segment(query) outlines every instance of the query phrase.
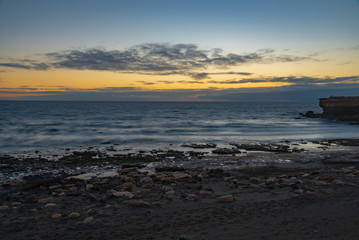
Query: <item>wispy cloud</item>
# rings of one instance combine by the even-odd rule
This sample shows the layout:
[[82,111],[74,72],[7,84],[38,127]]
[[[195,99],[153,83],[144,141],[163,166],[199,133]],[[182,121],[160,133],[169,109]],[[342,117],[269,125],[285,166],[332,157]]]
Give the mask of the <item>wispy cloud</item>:
[[209,67],[222,69],[227,67],[258,63],[289,62],[305,61],[310,60],[317,60],[310,56],[276,55],[274,50],[270,49],[261,49],[255,52],[242,54],[234,53],[229,53],[225,54],[223,50],[218,48],[209,50],[201,49],[195,44],[181,44],[149,43],[135,46],[122,51],[118,50],[107,51],[102,49],[70,50],[54,52],[45,54],[46,61],[40,62],[33,60],[22,60],[11,62],[0,63],[1,67],[38,70],[47,70],[51,68],[56,68],[82,70],[113,71],[117,72],[158,75],[171,75],[176,74],[189,76],[198,80],[207,78],[211,75],[216,74],[230,74],[249,75],[252,73],[238,72],[224,72],[210,73],[206,71]]
[[303,76],[305,77],[297,77],[292,76],[288,77],[277,77],[258,79],[255,78],[251,79],[230,80],[222,81],[208,81],[208,83],[223,84],[233,84],[254,83],[273,82],[290,83],[296,85],[314,85],[323,84],[354,83],[359,83],[359,76],[340,77],[334,78],[326,77],[328,78],[318,78]]

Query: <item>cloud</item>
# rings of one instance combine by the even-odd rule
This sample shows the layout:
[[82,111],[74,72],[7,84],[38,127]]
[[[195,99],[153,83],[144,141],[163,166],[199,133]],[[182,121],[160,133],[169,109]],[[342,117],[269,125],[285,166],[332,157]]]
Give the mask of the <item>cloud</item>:
[[258,79],[253,78],[253,79],[228,80],[226,81],[208,81],[208,83],[225,84],[233,84],[254,83],[262,83],[266,82],[279,83],[277,82],[286,83],[290,83],[294,85],[308,85],[329,84],[333,84],[344,83],[342,84],[351,83],[359,83],[359,76],[340,77],[334,78],[327,77],[325,78],[317,78],[304,76],[302,77],[298,77],[290,76],[288,77],[277,77]]
[[[224,68],[246,64],[261,63],[286,62],[290,62],[310,60],[317,60],[310,56],[305,57],[286,55],[275,55],[273,49],[261,49],[255,52],[243,54],[231,53],[225,54],[223,50],[217,48],[209,50],[200,49],[196,44],[179,44],[157,43],[152,43],[134,46],[124,50],[113,50],[109,51],[101,49],[73,50],[68,50],[49,53],[45,54],[46,61],[42,62],[27,60],[21,60],[17,62],[9,63],[0,63],[0,66],[23,69],[46,70],[50,68],[58,68],[80,70],[113,71],[118,72],[157,75],[172,75],[176,74],[188,76],[198,80],[207,78],[212,74],[225,74],[227,73],[210,73],[203,71],[208,68]],[[251,73],[242,73],[228,72],[227,74],[237,74],[246,75]]]
[[[29,88],[25,86],[18,88],[0,88],[0,99],[16,99],[39,100],[87,100],[92,101],[96,100],[117,101],[244,101],[248,102],[253,101],[280,101],[284,99],[291,101],[317,101],[319,97],[338,96],[342,95],[345,96],[356,95],[359,91],[359,76],[348,76],[350,77],[330,78],[317,78],[303,77],[299,78],[291,77],[274,77],[270,79],[266,79],[266,81],[283,81],[292,82],[292,85],[276,87],[269,87],[243,88],[237,87],[234,83],[233,88],[226,89],[216,88],[190,89],[169,89],[147,90],[143,88],[133,87],[129,86],[125,87],[113,87],[86,89],[59,87],[36,87]],[[256,80],[260,82],[265,80]]]
[[11,68],[23,69],[28,70],[47,70],[51,67],[47,64],[45,63],[40,63],[35,61],[29,60],[21,60],[20,62],[16,63],[0,63],[0,67]]

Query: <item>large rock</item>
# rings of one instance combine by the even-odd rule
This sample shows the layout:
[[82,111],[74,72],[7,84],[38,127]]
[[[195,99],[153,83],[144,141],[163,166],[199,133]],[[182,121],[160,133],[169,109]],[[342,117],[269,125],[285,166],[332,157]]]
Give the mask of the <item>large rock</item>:
[[323,108],[323,112],[322,116],[326,118],[342,120],[357,121],[359,121],[359,96],[355,97],[339,97],[321,98],[319,102],[319,105]]
[[326,98],[319,98],[319,104],[323,109],[323,113],[319,114],[315,114],[313,111],[309,111],[305,114],[300,114],[303,116],[313,118],[321,117],[324,118],[340,120],[347,121],[359,121],[359,96],[345,97],[339,96],[341,97],[332,97]]

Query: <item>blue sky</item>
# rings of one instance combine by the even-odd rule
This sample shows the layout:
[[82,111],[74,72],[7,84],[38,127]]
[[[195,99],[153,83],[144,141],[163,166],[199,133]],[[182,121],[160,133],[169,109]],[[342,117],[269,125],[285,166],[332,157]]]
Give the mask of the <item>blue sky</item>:
[[[206,66],[205,71],[214,73],[225,68],[227,72],[232,71],[251,72],[251,78],[262,79],[286,77],[305,77],[334,79],[340,77],[348,77],[359,76],[359,46],[359,2],[355,0],[260,0],[214,1],[140,0],[122,1],[106,0],[101,1],[87,0],[65,0],[61,1],[35,0],[1,0],[0,5],[0,86],[5,97],[9,95],[10,88],[14,94],[21,87],[38,88],[45,85],[49,88],[55,86],[35,79],[51,79],[57,72],[53,71],[55,64],[48,59],[49,53],[61,53],[75,50],[85,52],[91,49],[105,51],[124,51],[148,44],[192,44],[203,52],[219,48],[223,57],[228,54],[245,55],[258,53],[264,49],[271,50],[265,56],[266,60],[228,66]],[[150,89],[133,84],[132,80],[147,82],[147,86],[156,84],[160,81],[183,81],[195,71],[200,74],[205,69],[200,69],[191,69],[191,73],[176,72],[177,79],[165,79],[151,72],[152,78],[141,77],[143,73],[141,69],[127,76],[117,68],[103,70],[104,78],[112,78],[107,82],[103,82],[97,87],[137,87],[141,93],[165,89],[162,85]],[[99,71],[85,66],[76,69],[74,81],[82,82],[84,87],[61,84],[75,92],[90,88],[85,81],[89,73],[83,70]],[[43,73],[30,71],[24,72],[24,68],[15,68],[26,62],[35,62],[51,66]],[[174,89],[201,89],[207,91],[216,87],[204,81],[202,87],[186,85]],[[211,78],[212,82],[234,80],[229,76],[221,76],[213,74]],[[243,91],[247,88],[250,97],[251,89],[264,86],[241,86],[236,86]],[[284,57],[303,60],[297,61],[276,62],[272,59],[284,59]],[[248,81],[248,75],[235,80]],[[116,76],[104,71],[120,73]],[[23,76],[29,76],[27,84]],[[65,97],[54,92],[60,99]],[[277,86],[273,86],[272,90],[279,90]],[[350,82],[356,87],[358,82]],[[334,94],[336,86],[331,86]],[[81,77],[79,71],[84,72]]]

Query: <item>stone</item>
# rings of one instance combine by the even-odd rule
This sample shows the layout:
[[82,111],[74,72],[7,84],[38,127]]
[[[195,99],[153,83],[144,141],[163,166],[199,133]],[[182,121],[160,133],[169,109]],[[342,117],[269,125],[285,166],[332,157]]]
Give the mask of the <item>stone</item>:
[[239,149],[235,148],[218,148],[214,150],[213,149],[212,153],[219,154],[224,154],[222,155],[230,154],[234,154],[241,153],[241,151]]
[[6,181],[5,181],[4,185],[9,186],[17,186],[25,184],[23,183],[25,182],[20,179],[10,179]]
[[91,190],[94,186],[93,184],[87,184],[86,187],[87,190]]
[[233,183],[231,183],[228,187],[233,189],[237,188],[237,185]]
[[208,178],[209,176],[206,172],[202,172],[197,176],[200,178]]
[[129,203],[130,206],[134,206],[138,207],[142,206],[146,206],[150,205],[146,202],[141,200],[131,200]]
[[144,177],[140,179],[140,183],[143,184],[149,184],[153,182],[153,181],[151,177]]
[[224,177],[224,181],[226,181],[226,182],[234,180],[235,177],[233,176],[229,177]]
[[94,209],[89,209],[87,212],[88,215],[94,215],[96,212],[96,210]]
[[18,206],[22,204],[23,203],[19,202],[15,201],[17,202],[11,202],[11,205],[14,206]]
[[311,184],[318,186],[327,186],[328,184],[328,182],[324,181],[318,181],[314,180],[310,182],[313,183]]
[[195,194],[187,194],[187,197],[190,198],[197,198],[197,195]]
[[76,212],[73,212],[71,213],[67,216],[71,219],[75,219],[80,217],[81,216],[80,213]]
[[265,180],[266,184],[272,184],[276,182],[276,177],[270,177]]
[[189,174],[185,173],[173,173],[172,176],[173,176],[175,180],[179,180],[188,178],[189,176]]
[[335,177],[331,176],[318,176],[317,179],[320,180],[324,180],[328,182],[331,182],[335,180]]
[[36,202],[40,203],[44,203],[45,204],[54,202],[54,199],[51,197],[49,197],[47,198],[40,199]]
[[141,186],[143,187],[141,188],[146,189],[152,189],[154,186],[151,184],[145,184]]
[[52,207],[56,206],[56,204],[54,203],[48,203],[44,206],[45,208]]
[[213,193],[214,192],[204,190],[200,190],[200,195],[212,195]]
[[87,224],[88,223],[92,222],[94,219],[95,218],[91,216],[86,218],[85,219],[83,223]]
[[174,189],[168,186],[163,186],[162,185],[161,190],[165,192],[171,191]]
[[250,180],[254,183],[261,183],[261,179],[259,178],[251,178]]
[[136,192],[137,190],[137,186],[133,183],[129,182],[124,184],[120,187],[122,187],[122,191]]
[[211,143],[186,143],[181,145],[183,147],[185,147],[199,149],[210,148],[214,148],[218,145]]
[[0,211],[3,210],[8,210],[9,208],[9,206],[7,205],[1,205],[0,207]]
[[129,167],[131,168],[126,168],[117,170],[117,173],[124,173],[137,172],[138,171],[138,167]]
[[113,191],[112,194],[112,196],[117,197],[124,197],[130,199],[134,198],[134,194],[130,192],[126,191],[121,192]]
[[49,190],[52,190],[63,187],[60,185],[51,185],[50,187],[49,185]]
[[54,213],[56,214],[52,214],[51,217],[53,219],[58,219],[62,217],[62,214],[58,213]]
[[234,200],[233,196],[231,195],[224,195],[226,196],[222,196],[217,198],[217,202],[222,203],[226,203],[233,202]]
[[342,181],[338,179],[337,179],[333,181],[334,184],[338,185],[342,185],[346,184]]

